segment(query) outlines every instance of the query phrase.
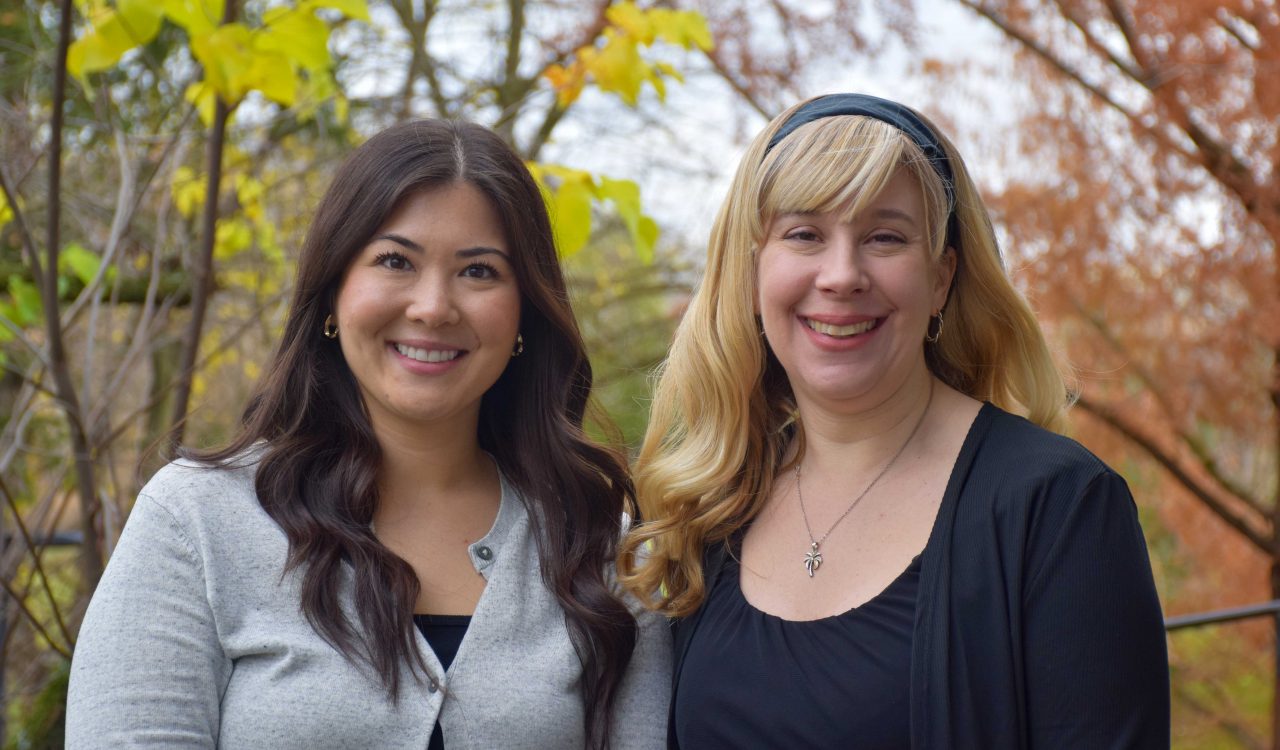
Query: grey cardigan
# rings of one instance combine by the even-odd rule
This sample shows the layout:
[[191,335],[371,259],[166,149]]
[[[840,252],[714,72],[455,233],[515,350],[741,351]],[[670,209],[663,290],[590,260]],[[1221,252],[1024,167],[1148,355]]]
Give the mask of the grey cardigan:
[[[71,667],[66,730],[67,748],[126,747],[425,748],[438,717],[448,750],[583,747],[583,707],[579,691],[581,667],[567,632],[563,611],[540,577],[538,553],[524,505],[504,480],[499,511],[490,533],[469,547],[471,561],[488,582],[459,651],[447,674],[419,633],[416,642],[432,672],[429,680],[416,680],[404,665],[401,699],[393,704],[368,669],[355,666],[317,635],[300,611],[299,571],[282,575],[287,552],[286,536],[259,505],[253,485],[254,468],[210,469],[179,462],[165,467],[144,487],[86,613]],[[669,629],[660,617],[639,613],[640,637],[617,699],[612,734],[614,748],[659,748],[665,744],[671,658]]]

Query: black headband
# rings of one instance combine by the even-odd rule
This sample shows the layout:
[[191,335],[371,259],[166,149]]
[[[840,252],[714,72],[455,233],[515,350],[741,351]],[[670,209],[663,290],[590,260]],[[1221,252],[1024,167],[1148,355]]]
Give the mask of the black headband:
[[913,110],[896,102],[864,94],[840,93],[821,97],[810,101],[802,106],[786,120],[771,138],[765,151],[766,154],[791,133],[805,124],[828,117],[844,115],[858,115],[870,117],[890,124],[908,136],[922,151],[942,180],[950,206],[954,207],[955,201],[952,173],[949,161],[938,137]]

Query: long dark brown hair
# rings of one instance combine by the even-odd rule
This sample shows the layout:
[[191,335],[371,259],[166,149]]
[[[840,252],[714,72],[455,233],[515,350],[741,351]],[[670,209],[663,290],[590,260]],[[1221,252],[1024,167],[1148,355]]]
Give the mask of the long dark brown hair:
[[[428,670],[415,644],[412,614],[420,585],[411,567],[380,543],[369,528],[376,504],[381,451],[356,382],[337,345],[321,334],[345,271],[402,199],[411,194],[456,182],[469,183],[486,196],[501,219],[522,297],[521,321],[524,349],[482,398],[478,438],[527,505],[541,555],[541,575],[561,606],[584,672],[582,685],[588,746],[607,747],[613,700],[636,643],[636,620],[606,582],[607,567],[614,558],[622,513],[632,505],[633,489],[620,454],[586,439],[582,428],[593,376],[568,298],[542,195],[520,158],[491,131],[470,123],[425,120],[396,125],[372,137],[345,160],[320,204],[303,245],[282,342],[243,415],[243,431],[227,447],[193,457],[222,467],[235,463],[264,441],[257,455],[256,491],[263,509],[284,529],[289,541],[288,569],[303,570],[301,609],[315,630],[349,659],[373,667],[393,700],[400,696],[400,667],[408,661],[419,680]],[[340,606],[344,561],[353,568],[354,623]]]

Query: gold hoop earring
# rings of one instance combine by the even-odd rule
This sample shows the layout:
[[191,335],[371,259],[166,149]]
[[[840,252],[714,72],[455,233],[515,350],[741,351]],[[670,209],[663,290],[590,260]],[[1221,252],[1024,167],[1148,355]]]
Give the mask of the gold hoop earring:
[[927,331],[926,333],[926,341],[930,343],[936,343],[939,339],[942,333],[944,324],[942,312],[940,309],[932,317],[929,324],[932,324],[932,318],[936,318],[938,324],[936,331],[930,335]]
[[524,342],[522,334],[518,333],[511,354],[511,358],[519,357],[524,351]]
[[322,329],[322,332],[325,337],[331,340],[338,338],[338,328],[331,313],[325,319]]

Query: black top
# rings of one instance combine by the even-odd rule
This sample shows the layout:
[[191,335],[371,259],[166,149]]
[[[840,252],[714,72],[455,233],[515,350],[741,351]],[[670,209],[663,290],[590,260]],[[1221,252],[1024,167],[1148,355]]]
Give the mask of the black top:
[[[413,621],[435,653],[443,669],[447,671],[455,657],[471,621],[471,615],[444,615],[414,614]],[[434,727],[427,750],[444,750],[443,734],[438,720]]]
[[[1135,505],[1123,479],[1077,443],[985,403],[971,427],[954,466],[922,559],[911,658],[910,713],[912,750],[997,750],[1063,748],[1166,750],[1170,744],[1169,678],[1163,621]],[[704,609],[676,623],[673,705],[679,703],[683,667]],[[707,547],[704,566],[710,588],[726,558],[723,543]],[[679,747],[672,720],[669,745]]]
[[730,556],[703,606],[702,624],[689,649],[679,685],[681,700],[674,717],[679,744],[691,748],[858,748],[862,750],[906,750],[909,746],[909,684],[912,632],[920,566],[918,557],[878,596],[842,614],[810,621],[790,621],[758,610],[747,601],[740,588],[740,564]]

